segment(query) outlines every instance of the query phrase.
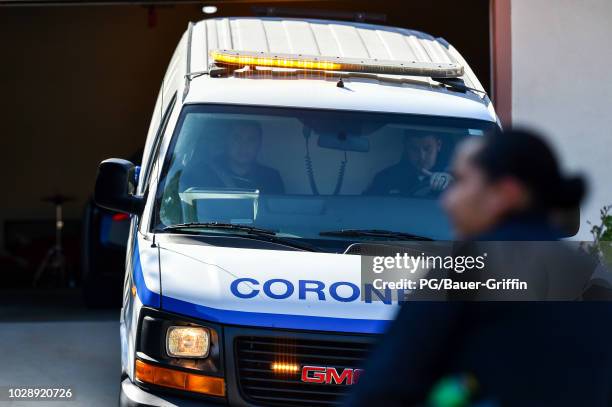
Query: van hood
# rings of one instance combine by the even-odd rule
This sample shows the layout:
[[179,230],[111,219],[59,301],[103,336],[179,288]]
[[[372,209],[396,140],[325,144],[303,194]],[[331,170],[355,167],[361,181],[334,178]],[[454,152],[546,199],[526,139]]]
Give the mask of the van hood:
[[159,244],[161,291],[161,308],[168,311],[221,324],[259,327],[359,333],[382,333],[398,309],[397,304],[386,304],[380,301],[363,301],[361,297],[361,256],[352,255],[290,251],[235,248],[186,243],[176,243],[167,241]]

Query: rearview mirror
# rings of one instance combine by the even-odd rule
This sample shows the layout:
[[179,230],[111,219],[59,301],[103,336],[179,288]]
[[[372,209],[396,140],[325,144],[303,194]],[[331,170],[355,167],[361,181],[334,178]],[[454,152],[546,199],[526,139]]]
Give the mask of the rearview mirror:
[[136,189],[136,166],[129,161],[115,158],[111,158],[103,161],[99,164],[94,193],[94,200],[98,206],[115,211],[139,215],[144,207],[144,198],[133,195]]
[[369,139],[361,136],[349,135],[345,133],[335,133],[331,134],[321,134],[318,139],[318,146],[322,148],[346,151],[362,152],[364,153],[369,151],[370,149]]

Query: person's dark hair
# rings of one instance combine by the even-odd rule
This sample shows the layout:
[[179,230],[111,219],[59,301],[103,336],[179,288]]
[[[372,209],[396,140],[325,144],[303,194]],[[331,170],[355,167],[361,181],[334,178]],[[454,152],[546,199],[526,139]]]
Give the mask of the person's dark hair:
[[232,123],[232,128],[235,129],[240,129],[249,128],[255,131],[260,139],[261,137],[262,139],[263,131],[263,130],[260,123],[256,121],[252,120],[239,120],[241,121],[236,121]]
[[436,140],[440,140],[440,139],[439,135],[431,131],[422,130],[410,129],[405,129],[403,133],[404,135],[404,143],[409,142],[407,141],[411,138],[416,138],[420,139],[421,138],[432,137],[436,139]]
[[533,200],[532,205],[535,209],[547,210],[552,209],[568,209],[578,206],[585,195],[586,187],[585,180],[581,176],[566,177],[561,172],[559,163],[552,149],[539,135],[526,131],[511,130],[485,137],[482,147],[474,154],[473,159],[474,164],[484,171],[488,178],[493,181],[505,177],[512,177],[522,183],[530,192]]

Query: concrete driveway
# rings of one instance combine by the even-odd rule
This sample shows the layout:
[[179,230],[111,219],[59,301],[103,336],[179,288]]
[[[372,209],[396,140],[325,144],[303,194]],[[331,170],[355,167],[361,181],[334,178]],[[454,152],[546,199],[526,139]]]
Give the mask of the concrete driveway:
[[[76,304],[67,304],[45,306],[38,301],[20,305],[18,301],[7,304],[5,297],[4,305],[0,305],[0,390],[0,405],[15,406],[112,406],[117,405],[120,379],[120,355],[118,310],[90,311]],[[24,387],[25,386],[48,387],[70,387],[74,395],[74,401],[35,401],[25,402],[7,401],[7,387]]]

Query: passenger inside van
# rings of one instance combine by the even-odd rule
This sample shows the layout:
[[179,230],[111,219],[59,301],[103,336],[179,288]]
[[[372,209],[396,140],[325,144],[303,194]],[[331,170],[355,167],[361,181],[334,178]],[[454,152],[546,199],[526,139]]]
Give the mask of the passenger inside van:
[[398,163],[379,172],[363,194],[370,195],[407,195],[421,197],[440,194],[452,182],[453,178],[446,170],[440,158],[443,143],[441,138],[436,134],[412,130],[406,130],[404,137],[404,151],[401,159]]
[[198,171],[204,173],[197,176],[198,181],[196,185],[209,188],[230,188],[258,190],[263,193],[276,194],[282,194],[284,190],[283,182],[278,171],[270,167],[261,164],[256,160],[262,145],[262,129],[259,123],[252,121],[237,121],[231,125],[227,136],[224,151],[204,168]]
[[[448,239],[450,231],[447,220],[436,201],[442,190],[453,181],[446,169],[456,145],[465,138],[484,136],[495,126],[480,121],[448,118],[432,123],[432,119],[424,116],[308,110],[293,111],[267,107],[242,107],[238,110],[228,106],[194,106],[189,107],[180,121],[170,148],[172,152],[168,165],[162,170],[158,198],[159,215],[155,226],[161,229],[169,225],[193,222],[213,222],[246,224],[304,238],[320,240],[320,231],[348,229],[373,229],[400,230],[431,238]],[[372,205],[379,205],[383,210],[372,213]],[[407,211],[421,214],[417,216],[403,216]]]

